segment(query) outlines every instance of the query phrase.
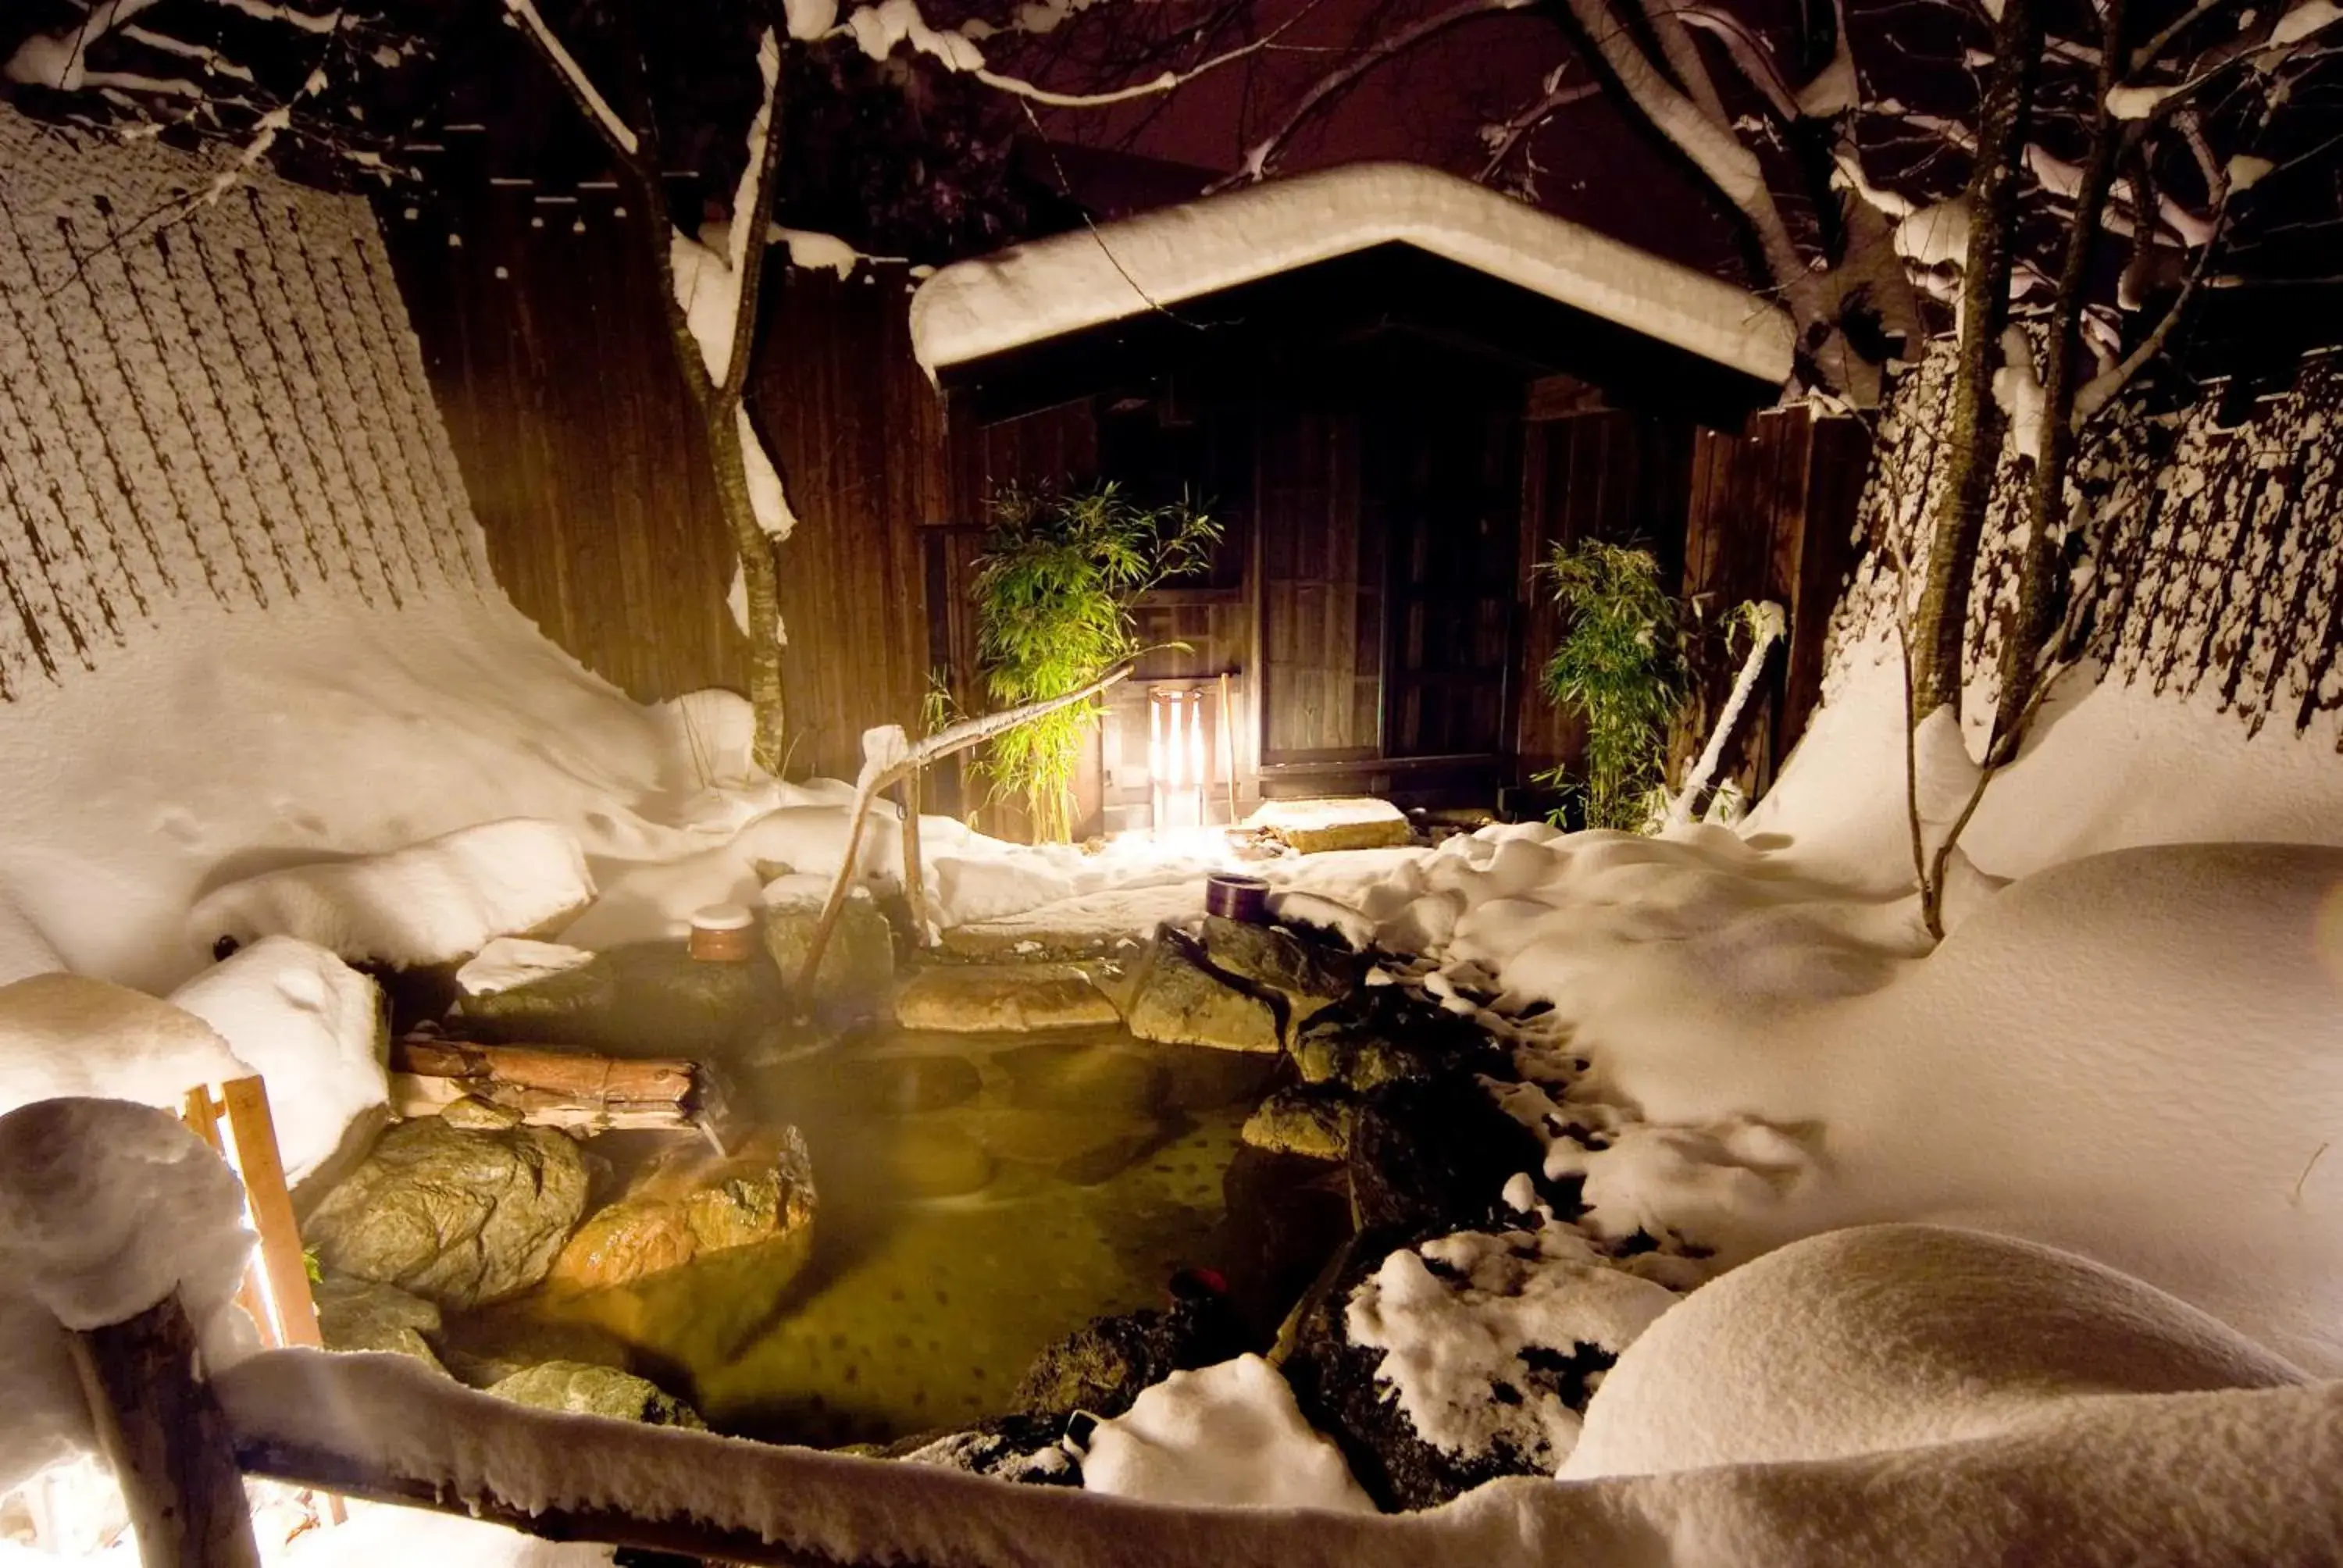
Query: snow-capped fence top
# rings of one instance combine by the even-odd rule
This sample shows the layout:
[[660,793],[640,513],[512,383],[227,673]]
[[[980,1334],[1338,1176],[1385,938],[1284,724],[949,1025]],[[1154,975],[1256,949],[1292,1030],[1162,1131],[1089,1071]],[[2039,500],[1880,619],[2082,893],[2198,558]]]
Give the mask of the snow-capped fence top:
[[1412,246],[1765,381],[1780,383],[1790,375],[1795,332],[1787,314],[1743,289],[1429,166],[1367,162],[1264,183],[1016,246],[942,268],[919,288],[910,307],[914,352],[930,373],[1384,245]]
[[316,594],[390,608],[488,581],[479,538],[371,212],[363,199],[320,195],[256,173],[205,203],[215,171],[206,161],[161,146],[40,125],[0,107],[0,700],[87,669],[190,598],[244,612]]
[[[2114,680],[2217,705],[2254,733],[2274,721],[2299,733],[2343,701],[2343,447],[2336,439],[2343,412],[2343,359],[2306,362],[2292,390],[2258,400],[2242,423],[2225,424],[2221,398],[2209,395],[2177,414],[2152,415],[2135,403],[2110,412],[2086,434],[2069,487],[2082,549],[2076,620]],[[1917,574],[1941,492],[1952,361],[1951,345],[1938,342],[1886,405],[1858,522],[1865,555],[1834,621],[1833,643],[1842,650],[1861,648],[1894,625],[1899,540]],[[1995,485],[1968,631],[1970,659],[1987,687],[2016,595],[2025,529],[2024,457],[2006,449]]]

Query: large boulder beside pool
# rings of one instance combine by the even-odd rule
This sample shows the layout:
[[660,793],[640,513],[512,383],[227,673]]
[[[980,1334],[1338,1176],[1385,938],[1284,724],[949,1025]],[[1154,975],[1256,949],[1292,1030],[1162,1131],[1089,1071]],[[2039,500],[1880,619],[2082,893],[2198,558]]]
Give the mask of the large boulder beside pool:
[[894,1000],[897,1021],[906,1029],[963,1033],[1020,1033],[1081,1028],[1113,1027],[1121,1019],[1112,1003],[1084,970],[1071,964],[970,964],[930,966],[910,979]]
[[[887,920],[867,891],[857,890],[844,903],[827,940],[808,993],[792,998],[800,1006],[876,1008],[892,983],[894,973],[893,936]],[[820,895],[787,887],[800,879],[786,878],[769,890],[763,921],[764,945],[784,984],[795,991],[820,924],[824,901]]]
[[1196,946],[1168,925],[1159,929],[1132,983],[1126,1023],[1131,1033],[1143,1040],[1248,1052],[1275,1053],[1282,1047],[1278,1009],[1267,997],[1239,987],[1208,966]]
[[622,1285],[731,1250],[779,1242],[808,1249],[816,1204],[810,1159],[794,1127],[761,1136],[732,1155],[719,1155],[696,1142],[681,1144],[650,1163],[618,1201],[594,1213],[573,1234],[553,1264],[550,1278],[559,1287],[584,1291]]
[[694,1410],[644,1379],[611,1367],[575,1362],[553,1362],[522,1370],[488,1387],[488,1395],[519,1404],[573,1414],[585,1414],[651,1425],[702,1430],[705,1424]]
[[1305,940],[1285,929],[1207,915],[1201,929],[1201,940],[1212,967],[1284,998],[1289,1032],[1316,1013],[1346,997],[1359,982],[1362,965],[1354,955]]
[[587,1168],[572,1141],[556,1131],[527,1126],[497,1131],[458,1129],[433,1117],[403,1123],[386,1133],[362,1164],[327,1193],[305,1226],[305,1236],[327,1271],[390,1285],[447,1308],[466,1309],[517,1295],[543,1281],[584,1213],[589,1182]]

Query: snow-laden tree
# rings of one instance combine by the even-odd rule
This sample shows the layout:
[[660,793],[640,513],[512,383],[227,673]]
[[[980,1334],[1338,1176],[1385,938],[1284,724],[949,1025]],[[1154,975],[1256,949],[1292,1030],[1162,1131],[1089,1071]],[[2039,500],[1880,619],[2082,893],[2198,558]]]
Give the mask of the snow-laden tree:
[[[991,66],[988,44],[1051,32],[1081,5],[965,6],[931,23],[914,0],[705,0],[674,11],[631,0],[36,0],[0,20],[0,72],[12,94],[41,112],[106,120],[124,132],[220,144],[219,173],[185,206],[218,200],[264,161],[316,180],[421,179],[402,155],[404,134],[428,107],[430,61],[446,47],[473,47],[485,16],[514,28],[577,109],[647,220],[629,226],[645,240],[678,375],[699,417],[722,518],[738,561],[733,609],[747,632],[756,761],[778,772],[786,753],[779,548],[795,526],[784,477],[746,406],[769,244],[814,245],[825,259],[858,255],[836,236],[788,230],[776,221],[788,176],[791,83],[827,94],[825,133],[808,162],[838,160],[840,143],[895,142],[856,149],[867,173],[895,152],[908,167],[889,191],[849,190],[846,201],[925,207],[910,226],[942,248],[1008,237],[970,212],[954,165],[971,161],[969,146],[937,146],[960,133],[972,93],[1006,106],[1096,106],[1154,96],[1255,51],[1263,40],[1213,53],[1182,36],[1156,38],[1127,57],[1129,80],[1082,92],[1049,87]],[[669,179],[680,166],[723,193],[687,211],[671,204]],[[861,212],[856,221],[903,230],[905,214]],[[836,169],[807,168],[801,186],[837,187]],[[920,122],[909,136],[883,128],[890,115]],[[172,220],[177,208],[139,216],[135,229]]]
[[[1543,47],[1513,72],[1533,85],[1483,125],[1473,174],[1530,199],[1574,148],[1565,126],[1598,93],[1644,123],[1739,228],[1753,285],[1788,308],[1801,330],[1794,394],[1864,408],[1949,308],[1957,359],[1940,472],[1918,477],[1937,508],[1905,566],[1915,771],[1952,756],[1930,737],[1955,734],[1965,692],[1989,692],[1994,717],[1981,768],[1961,762],[1946,819],[1915,826],[1916,865],[1932,927],[1958,833],[1991,774],[2014,757],[2050,684],[2083,653],[2068,608],[2072,573],[2098,569],[2074,470],[2080,437],[2183,340],[2209,291],[2317,269],[2343,230],[2343,9],[2330,0],[1478,0],[1390,5],[1317,70],[1276,94],[1230,184],[1273,176],[1306,131],[1336,116],[1371,78],[1500,34],[1509,50]],[[1973,669],[1969,634],[1988,503],[2014,471],[2026,522],[2014,602],[2001,608],[1994,669]],[[1915,778],[1915,800],[1943,786]]]

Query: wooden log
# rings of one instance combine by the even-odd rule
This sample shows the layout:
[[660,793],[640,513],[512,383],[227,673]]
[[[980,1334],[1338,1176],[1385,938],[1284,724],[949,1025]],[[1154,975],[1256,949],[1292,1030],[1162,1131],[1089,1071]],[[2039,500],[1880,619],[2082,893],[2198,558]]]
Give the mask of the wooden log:
[[428,1077],[484,1080],[495,1084],[584,1099],[679,1103],[689,1101],[699,1084],[700,1070],[691,1060],[669,1058],[628,1059],[536,1047],[491,1045],[413,1035],[392,1042],[391,1070]]
[[547,1541],[601,1543],[752,1568],[852,1568],[831,1558],[769,1543],[746,1530],[702,1523],[686,1514],[632,1513],[619,1503],[591,1509],[552,1508],[534,1513],[496,1496],[456,1497],[424,1481],[359,1468],[344,1455],[247,1440],[237,1444],[237,1457],[246,1472],[300,1486],[327,1489],[337,1494],[488,1522]]
[[705,1067],[688,1060],[669,1058],[620,1059],[587,1051],[534,1047],[489,1045],[431,1037],[407,1037],[393,1041],[390,1064],[393,1111],[404,1117],[435,1114],[458,1099],[468,1096],[514,1112],[529,1124],[592,1131],[618,1129],[684,1130],[701,1126],[723,1116],[722,1093]]
[[67,1335],[70,1351],[100,1445],[118,1481],[145,1568],[258,1568],[259,1560],[240,1471],[225,1416],[197,1373],[198,1355],[194,1328],[176,1294],[124,1322]]

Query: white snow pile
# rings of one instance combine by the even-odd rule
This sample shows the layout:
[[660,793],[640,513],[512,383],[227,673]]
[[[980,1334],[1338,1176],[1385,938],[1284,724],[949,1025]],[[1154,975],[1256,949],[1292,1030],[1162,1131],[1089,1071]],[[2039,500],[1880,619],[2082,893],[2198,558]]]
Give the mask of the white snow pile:
[[[1946,910],[1951,934],[1934,944],[1918,921],[1901,799],[1900,689],[1883,678],[1822,718],[1770,800],[1737,832],[1704,826],[1658,838],[1501,826],[1397,860],[1381,879],[1348,890],[1320,883],[1388,951],[1423,955],[1402,977],[1515,1042],[1523,1082],[1494,1092],[1544,1143],[1543,1178],[1582,1182],[1586,1232],[1606,1243],[1642,1231],[1672,1250],[1712,1249],[1721,1268],[1832,1228],[1899,1220],[1966,1225],[2074,1251],[2166,1290],[2316,1373],[2343,1372],[2343,851],[2313,844],[2155,843],[2308,826],[2318,837],[2343,837],[2343,779],[2318,734],[2302,742],[2206,743],[2204,752],[2140,755],[2140,742],[2198,734],[2194,711],[2156,717],[2146,697],[2101,688],[2079,697],[1988,789]],[[1931,840],[1976,777],[1948,719],[1924,736],[1922,807]],[[2131,796],[2109,789],[2078,755],[2096,744],[2107,775],[2142,779],[2161,762],[2177,789]],[[1848,724],[1849,715],[1898,719],[1883,735]]]
[[1249,1354],[1213,1366],[1175,1373],[1141,1392],[1128,1413],[1096,1424],[1082,1452],[1082,1486],[1089,1492],[1164,1503],[1210,1507],[1298,1508],[1373,1513],[1375,1507],[1352,1476],[1338,1449],[1306,1423],[1282,1375],[1260,1356]]
[[243,1190],[227,1166],[171,1113],[116,1101],[75,1098],[46,1101],[0,1115],[0,1388],[7,1389],[9,1419],[0,1422],[0,1493],[48,1466],[94,1447],[85,1405],[67,1351],[65,1332],[127,1321],[176,1292],[196,1326],[209,1370],[228,1366],[249,1347],[250,1324],[232,1304],[253,1241],[243,1224]]
[[209,963],[210,933],[191,940],[188,913],[203,892],[257,870],[394,851],[455,830],[518,817],[553,821],[575,834],[590,860],[683,854],[708,839],[671,824],[701,783],[676,714],[639,708],[548,643],[507,604],[450,594],[390,611],[318,594],[237,616],[194,603],[142,633],[136,657],[118,657],[55,689],[34,689],[0,707],[0,891],[66,968],[162,992]]
[[[278,1147],[288,1181],[297,1182],[336,1152],[348,1126],[387,1100],[387,1061],[388,1022],[384,998],[373,980],[347,966],[329,951],[289,937],[271,936],[248,946],[175,991],[170,1001],[216,1029],[237,1059],[263,1078],[269,1099]],[[121,1093],[108,1080],[106,1092]]]
[[182,1008],[107,981],[55,972],[0,987],[0,1110],[10,1110],[55,1097],[101,1095],[176,1109],[192,1087],[250,1075],[253,1070],[210,1024]]
[[457,987],[467,996],[488,996],[550,978],[589,963],[595,955],[589,950],[526,939],[506,937],[490,941],[459,969],[454,977]]
[[446,962],[473,955],[496,938],[521,934],[557,923],[586,908],[595,894],[582,849],[571,830],[553,821],[518,818],[478,824],[387,853],[283,868],[229,884],[204,897],[189,916],[189,937],[197,945],[226,940],[240,945],[268,935],[292,935],[349,959],[376,960],[401,967]]
[[1564,1478],[1648,1473],[1738,1463],[1825,1459],[1988,1439],[2073,1402],[2126,1395],[2291,1387],[2308,1381],[2299,1371],[2200,1312],[2139,1282],[2067,1252],[1975,1232],[1926,1226],[1886,1225],[1845,1230],[1793,1244],[1707,1284],[1659,1321],[1613,1369],[1587,1409],[1584,1438],[1560,1471]]
[[912,298],[910,326],[915,353],[930,373],[1387,244],[1410,245],[1771,383],[1789,375],[1795,331],[1787,315],[1748,292],[1460,178],[1421,165],[1364,162],[1285,177],[1020,246],[944,267],[922,284]]
[[1493,1234],[1461,1232],[1393,1252],[1352,1293],[1344,1323],[1351,1342],[1385,1352],[1376,1370],[1421,1439],[1452,1455],[1479,1458],[1501,1450],[1509,1457],[1549,1471],[1571,1452],[1578,1439],[1581,1416],[1570,1399],[1601,1380],[1603,1369],[1677,1301],[1674,1292],[1610,1262],[1574,1227],[1553,1221],[1535,1230]]
[[[2343,1166],[2319,1158],[2343,1127],[2343,852],[2306,846],[2166,846],[2096,856],[2032,875],[1987,898],[1931,952],[1905,897],[1837,890],[1803,874],[1791,848],[1759,849],[1716,829],[1674,840],[1585,833],[1542,842],[1504,830],[1431,857],[1376,891],[1385,939],[1417,936],[1450,971],[1499,987],[1488,1020],[1591,1064],[1561,1087],[1507,1091],[1507,1107],[1548,1136],[1547,1173],[1583,1176],[1596,1235],[1644,1231],[1715,1248],[1727,1264],[1822,1230],[1884,1220],[1929,1220],[1974,1225],[2072,1249],[2147,1279],[2315,1370],[2343,1370]],[[1541,1000],[1548,1010],[1518,1024],[1506,1018]]]
[[176,1111],[196,1087],[257,1075],[265,1081],[287,1177],[297,1182],[334,1153],[349,1124],[387,1100],[385,1020],[375,983],[323,950],[287,938],[271,938],[203,974],[165,1001],[110,982],[63,973],[41,975],[0,989],[0,1111],[58,1097],[105,1096]]

